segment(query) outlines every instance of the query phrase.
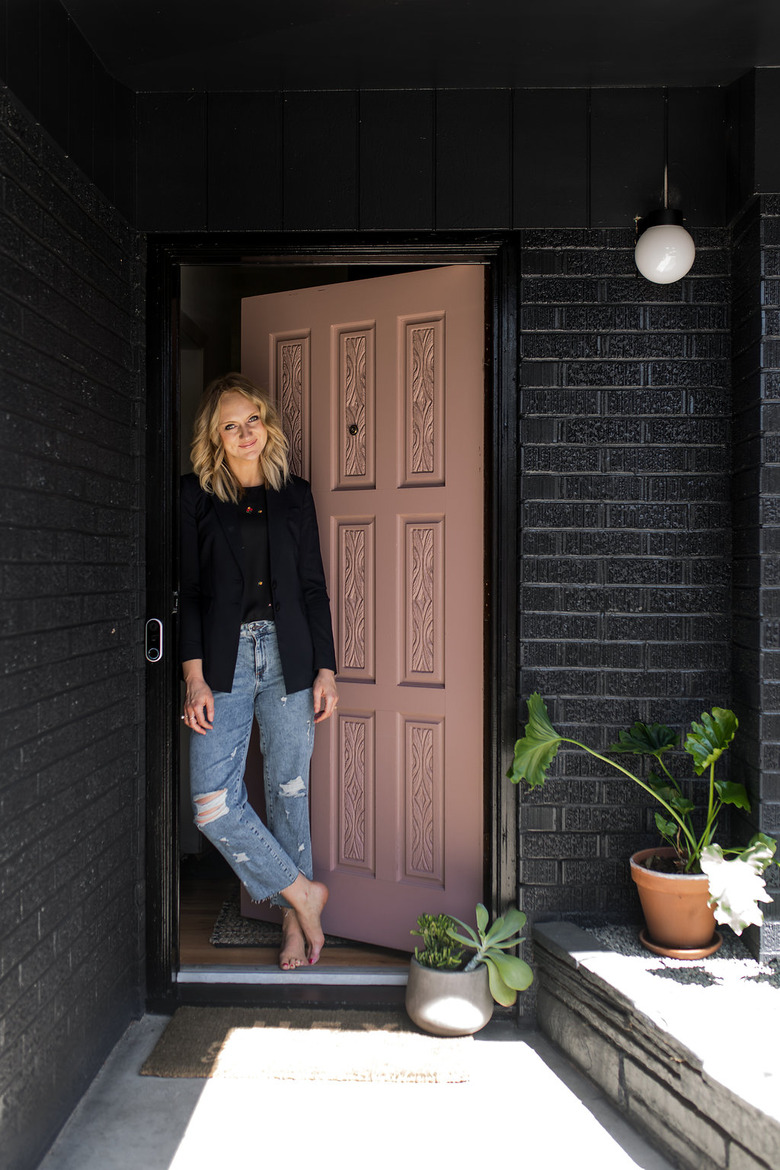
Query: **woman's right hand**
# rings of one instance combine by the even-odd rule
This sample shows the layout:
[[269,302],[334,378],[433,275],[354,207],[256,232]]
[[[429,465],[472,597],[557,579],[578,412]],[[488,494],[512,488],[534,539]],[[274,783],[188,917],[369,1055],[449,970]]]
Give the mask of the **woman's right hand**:
[[[213,728],[214,708],[213,693],[199,670],[195,668],[195,659],[192,663],[184,662],[183,667],[184,680],[186,685],[186,692],[183,710],[183,719],[187,727],[199,734],[204,734]],[[196,663],[199,668],[201,663]]]

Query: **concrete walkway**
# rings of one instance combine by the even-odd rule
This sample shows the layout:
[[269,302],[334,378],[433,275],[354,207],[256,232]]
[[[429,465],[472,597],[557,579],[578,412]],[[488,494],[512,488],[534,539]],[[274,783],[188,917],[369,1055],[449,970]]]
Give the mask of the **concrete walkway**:
[[307,1165],[322,1170],[358,1163],[381,1168],[400,1165],[401,1156],[436,1165],[479,1165],[496,1163],[561,1170],[572,1165],[598,1166],[600,1170],[672,1170],[672,1166],[625,1122],[602,1093],[576,1072],[539,1032],[518,1032],[505,1024],[490,1024],[473,1043],[471,1081],[463,1084],[404,1084],[161,1079],[138,1076],[138,1071],[168,1021],[149,1015],[129,1028],[44,1161],[39,1170],[213,1170],[220,1166],[245,1167]]

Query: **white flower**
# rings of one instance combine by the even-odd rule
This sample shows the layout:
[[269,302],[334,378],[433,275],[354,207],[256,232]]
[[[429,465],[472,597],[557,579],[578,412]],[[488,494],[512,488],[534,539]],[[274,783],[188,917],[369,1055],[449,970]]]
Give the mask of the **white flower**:
[[742,855],[729,860],[725,858],[721,846],[713,845],[702,849],[700,861],[702,871],[709,877],[710,903],[717,923],[728,925],[740,936],[745,927],[752,924],[760,926],[763,921],[763,913],[757,902],[771,902],[772,898],[766,892],[763,871],[771,859],[771,854],[764,845],[756,844],[745,850]]

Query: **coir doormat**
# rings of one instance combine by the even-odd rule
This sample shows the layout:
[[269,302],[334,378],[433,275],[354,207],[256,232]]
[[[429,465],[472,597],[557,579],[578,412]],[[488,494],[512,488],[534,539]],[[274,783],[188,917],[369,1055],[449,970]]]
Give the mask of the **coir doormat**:
[[186,1006],[178,1008],[141,1071],[141,1075],[161,1077],[322,1081],[461,1082],[469,1080],[468,1057],[473,1038],[437,1038],[419,1032],[403,1012],[387,1013],[347,1010],[285,1009]]
[[[216,947],[256,947],[277,948],[281,947],[281,925],[243,917],[240,912],[240,893],[237,888],[224,902],[215,921],[209,940],[210,944]],[[325,946],[334,947],[355,946],[353,942],[336,936],[325,935]]]

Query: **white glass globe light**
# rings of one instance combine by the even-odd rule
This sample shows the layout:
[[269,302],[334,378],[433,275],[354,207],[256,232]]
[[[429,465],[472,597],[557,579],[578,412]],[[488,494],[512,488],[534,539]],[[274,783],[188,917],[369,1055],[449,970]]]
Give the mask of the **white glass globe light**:
[[639,223],[640,235],[635,248],[635,263],[640,273],[649,281],[660,284],[668,284],[681,279],[691,270],[695,256],[695,246],[692,238],[682,225],[682,216],[679,212],[665,210],[652,213]]

